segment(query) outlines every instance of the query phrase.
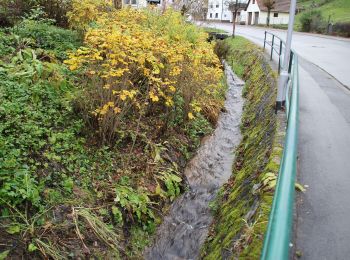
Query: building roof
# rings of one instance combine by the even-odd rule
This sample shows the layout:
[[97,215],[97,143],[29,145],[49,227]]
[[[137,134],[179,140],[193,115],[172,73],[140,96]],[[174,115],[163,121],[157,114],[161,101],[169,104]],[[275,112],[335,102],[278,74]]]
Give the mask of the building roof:
[[[275,0],[274,8],[270,11],[273,12],[278,12],[289,13],[290,5],[290,0]],[[263,1],[264,0],[256,0],[257,3],[259,7],[260,11],[266,12],[268,11],[266,7],[264,6]],[[251,3],[252,3],[252,0],[248,1]]]

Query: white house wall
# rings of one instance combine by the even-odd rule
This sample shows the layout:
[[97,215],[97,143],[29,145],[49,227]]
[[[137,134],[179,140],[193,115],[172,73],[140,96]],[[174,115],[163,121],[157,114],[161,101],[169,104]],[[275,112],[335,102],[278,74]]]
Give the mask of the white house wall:
[[[267,22],[267,12],[261,11],[259,11],[259,7],[256,5],[250,9],[251,5],[250,5],[245,13],[244,10],[241,15],[241,21],[245,21],[245,24],[248,24],[248,20],[249,14],[247,13],[251,12],[252,16],[251,25],[258,24],[266,24]],[[274,17],[274,13],[277,13],[272,11],[271,10],[270,19],[270,24],[288,24],[289,18],[289,13],[278,13],[278,17]],[[259,12],[259,17],[257,22],[255,22],[255,12]]]
[[[142,8],[148,7],[147,6],[147,0],[138,0],[134,1],[130,0],[123,0],[123,7],[127,7],[130,6],[137,9]],[[137,4],[132,4],[135,2]]]
[[[270,16],[270,24],[288,24],[289,18],[289,13],[278,13],[278,17],[274,17],[274,13],[276,12],[271,11]],[[259,23],[260,24],[266,24],[268,13],[266,12],[260,12]]]
[[212,20],[227,21],[232,22],[232,14],[228,9],[226,5],[224,0],[209,0],[208,5],[207,21],[208,20]]
[[[232,22],[232,14],[227,8],[225,4],[225,0],[209,0],[208,7],[207,20],[220,21],[228,21]],[[251,0],[249,5],[246,11],[241,11],[239,17],[238,15],[235,22],[244,22],[248,25],[249,13],[250,11],[252,14],[251,23],[252,25],[257,24],[266,24],[267,18],[267,12],[261,11],[260,10],[258,5],[255,0],[253,5],[253,0]],[[288,24],[289,18],[289,13],[278,13],[278,17],[274,17],[275,12],[271,11],[270,18],[270,24]],[[256,13],[259,13],[257,22],[255,21],[255,17]]]
[[257,5],[256,0],[254,4],[253,5],[253,1],[251,0],[249,5],[247,9],[247,12],[254,12],[252,13],[256,12],[260,12],[260,10],[258,4]]

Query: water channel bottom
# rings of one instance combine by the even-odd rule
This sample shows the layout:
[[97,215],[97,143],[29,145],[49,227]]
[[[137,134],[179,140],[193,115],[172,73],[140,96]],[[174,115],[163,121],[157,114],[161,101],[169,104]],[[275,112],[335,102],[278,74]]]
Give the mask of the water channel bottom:
[[218,122],[217,127],[214,132],[204,143],[199,149],[195,157],[187,165],[184,173],[189,184],[189,190],[175,200],[163,222],[157,230],[156,239],[151,247],[146,249],[144,254],[145,260],[184,260],[197,259],[199,255],[201,247],[207,236],[209,227],[212,221],[212,217],[209,206],[209,202],[213,200],[219,189],[231,176],[234,157],[234,152],[241,140],[240,125],[243,104],[242,91],[243,85],[241,81],[237,79],[230,67],[225,62],[225,74],[227,79],[228,89],[226,94],[225,111],[221,113]]

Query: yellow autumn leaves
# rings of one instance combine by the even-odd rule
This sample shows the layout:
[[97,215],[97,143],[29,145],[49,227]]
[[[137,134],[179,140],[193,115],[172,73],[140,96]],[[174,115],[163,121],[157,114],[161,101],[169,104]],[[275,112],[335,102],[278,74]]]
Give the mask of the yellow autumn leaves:
[[[153,10],[136,10],[132,9],[112,10],[107,11],[103,8],[96,8],[88,20],[86,16],[86,10],[90,10],[91,4],[94,0],[81,0],[79,6],[73,5],[74,9],[71,13],[71,22],[77,27],[86,28],[84,44],[85,46],[69,54],[69,59],[65,61],[71,71],[78,70],[86,76],[98,91],[100,99],[96,101],[94,114],[101,121],[123,116],[130,112],[138,113],[150,106],[164,106],[163,113],[171,113],[174,109],[164,109],[180,105],[188,119],[194,119],[196,114],[201,113],[201,106],[216,93],[221,86],[219,82],[222,76],[222,72],[219,61],[213,51],[213,46],[205,40],[207,35],[192,25],[186,24],[180,14],[170,10],[162,15]],[[86,23],[90,24],[93,19],[94,26],[89,27]],[[82,8],[86,2],[86,9]],[[98,2],[106,3],[101,0]]]

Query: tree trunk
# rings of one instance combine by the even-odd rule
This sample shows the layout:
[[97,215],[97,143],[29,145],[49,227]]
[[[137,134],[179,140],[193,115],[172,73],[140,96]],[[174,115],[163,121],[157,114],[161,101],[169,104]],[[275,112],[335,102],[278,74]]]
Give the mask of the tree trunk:
[[163,15],[166,11],[167,5],[167,0],[163,0],[162,5],[162,13]]
[[122,0],[113,0],[114,6],[116,9],[121,9],[122,7]]
[[269,28],[270,22],[270,17],[271,9],[268,9],[267,21],[267,25]]
[[233,31],[232,36],[234,39],[235,35],[235,25],[236,21],[235,23],[236,19],[237,11],[236,9],[233,13]]

